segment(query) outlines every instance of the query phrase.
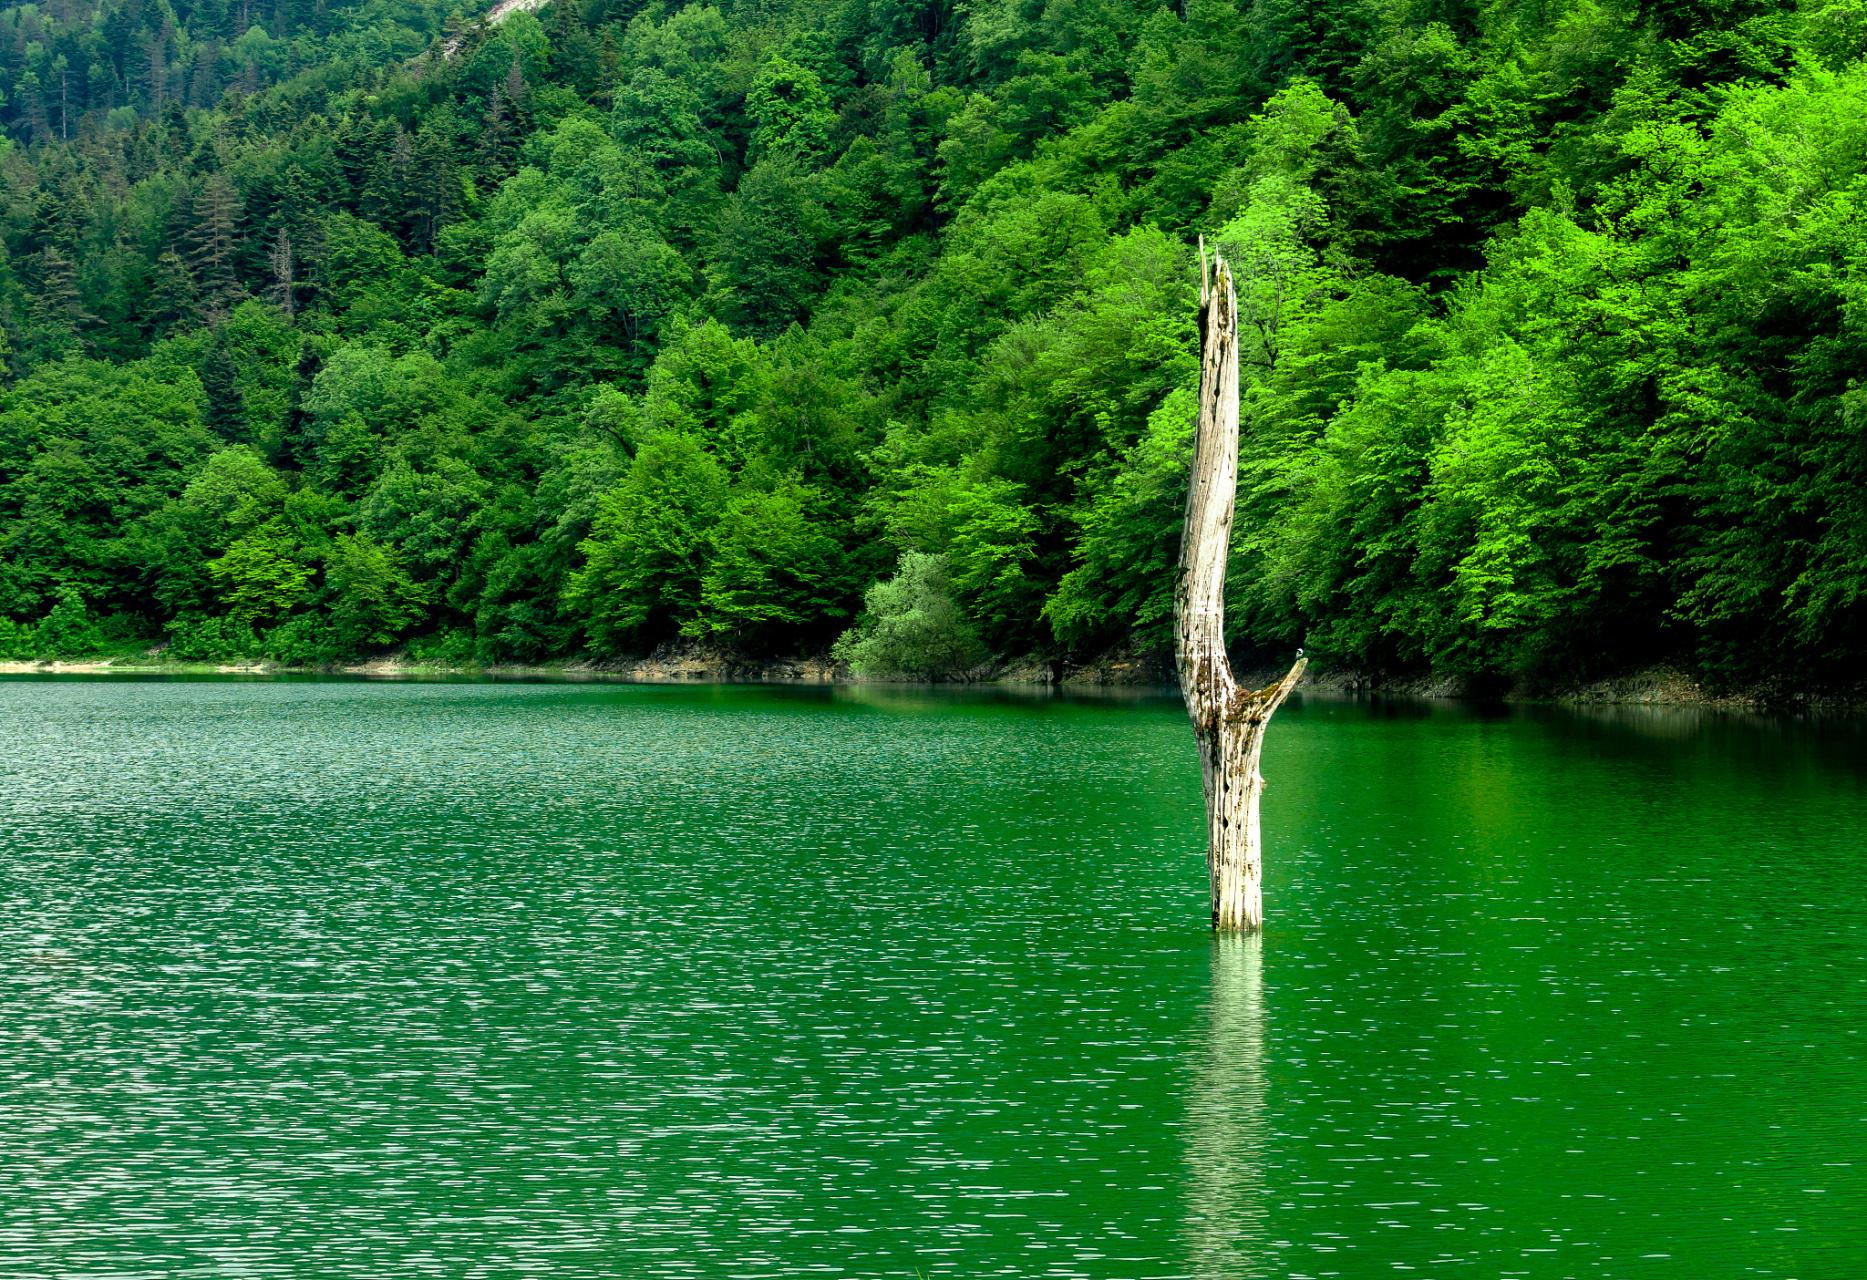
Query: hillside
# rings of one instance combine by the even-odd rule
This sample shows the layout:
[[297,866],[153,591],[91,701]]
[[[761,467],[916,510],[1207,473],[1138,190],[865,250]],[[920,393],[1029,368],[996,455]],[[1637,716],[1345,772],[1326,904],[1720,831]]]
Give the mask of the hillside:
[[1249,333],[1242,476],[1228,618],[1244,656],[1291,651],[1362,671],[1562,679],[1664,660],[1707,680],[1838,680],[1859,669],[1867,614],[1867,292],[1867,4],[1682,4],[1058,0],[546,5],[499,21],[416,3],[66,1],[0,11],[0,331],[0,658],[168,642],[173,656],[324,663],[398,645],[440,661],[519,662],[636,652],[679,637],[761,654],[841,652],[933,672],[995,654],[1059,658],[1160,641],[1169,619],[1194,380],[1192,287],[1199,235],[1235,262]]

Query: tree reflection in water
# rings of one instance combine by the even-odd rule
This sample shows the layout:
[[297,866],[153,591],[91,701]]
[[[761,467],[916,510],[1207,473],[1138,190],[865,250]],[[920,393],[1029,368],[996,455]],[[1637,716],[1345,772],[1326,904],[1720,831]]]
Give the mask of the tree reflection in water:
[[1194,1075],[1187,1107],[1187,1208],[1185,1227],[1189,1275],[1199,1280],[1240,1280],[1263,1273],[1267,1190],[1262,1157],[1266,1130],[1265,1040],[1261,934],[1217,934],[1212,941],[1211,964],[1212,982],[1207,1031],[1193,1058]]

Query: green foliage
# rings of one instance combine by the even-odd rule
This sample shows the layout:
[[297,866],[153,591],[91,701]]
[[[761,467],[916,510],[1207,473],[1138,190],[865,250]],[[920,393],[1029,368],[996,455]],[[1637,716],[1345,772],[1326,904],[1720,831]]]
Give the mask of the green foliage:
[[457,631],[447,631],[433,636],[416,638],[408,647],[408,656],[412,662],[448,667],[462,667],[475,665],[477,661],[477,647],[472,633]]
[[335,620],[325,615],[306,613],[287,618],[267,631],[260,645],[260,653],[268,660],[291,666],[310,667],[326,665],[347,657],[358,656],[349,639],[342,635]]
[[0,617],[0,660],[30,660],[40,656],[41,649],[36,629],[32,626],[15,623],[12,619]]
[[411,578],[395,552],[375,543],[367,535],[338,535],[325,571],[334,599],[328,616],[340,652],[351,653],[393,643],[401,634],[423,620],[430,593]]
[[830,130],[835,118],[817,72],[775,54],[761,69],[746,98],[745,109],[754,126],[751,137],[754,148],[762,154],[784,153],[803,158],[815,157],[827,147]]
[[835,624],[849,615],[849,605],[863,585],[840,545],[821,519],[813,518],[812,508],[821,509],[824,496],[788,477],[769,489],[757,488],[739,492],[726,505],[709,532],[709,559],[700,587],[699,612],[682,626],[683,634],[771,645]]
[[178,618],[168,624],[169,639],[166,656],[172,659],[187,661],[252,661],[262,656],[262,644],[250,625],[234,617],[221,616],[200,618]]
[[183,490],[181,497],[182,506],[224,523],[232,529],[244,531],[264,523],[283,507],[286,495],[285,485],[278,473],[268,466],[249,448],[235,447],[217,452],[209,457]]
[[928,679],[962,679],[984,658],[986,649],[951,595],[946,556],[909,551],[902,555],[896,576],[867,589],[863,618],[837,641],[832,655],[863,674]]
[[1551,676],[1665,658],[1723,677],[1847,678],[1867,641],[1861,205],[1867,194],[1867,10],[1854,0],[1468,8],[1289,0],[741,8],[558,4],[478,28],[430,8],[294,1],[250,24],[222,9],[83,1],[0,11],[10,51],[0,242],[0,651],[101,651],[167,632],[173,653],[326,664],[406,642],[449,663],[535,661],[690,637],[768,650],[823,647],[904,554],[855,639],[905,653],[929,616],[958,649],[900,671],[956,671],[980,650],[1062,657],[1167,637],[1196,365],[1197,238],[1232,263],[1245,331],[1240,493],[1229,585],[1235,642],[1361,666]]
[[97,652],[103,647],[103,640],[79,590],[69,587],[61,591],[56,605],[38,624],[33,638],[42,653],[56,657],[74,657],[87,656]]
[[608,650],[670,637],[699,617],[710,532],[726,501],[729,483],[726,470],[693,435],[670,430],[658,433],[645,443],[619,484],[604,499],[590,537],[578,546],[586,562],[570,581],[566,599],[584,619],[593,643]]
[[1021,501],[1023,487],[1008,479],[994,478],[958,487],[948,498],[947,510],[953,533],[949,542],[952,584],[974,613],[996,622],[999,638],[1013,642],[1030,639],[1026,619],[1034,619],[1042,603],[1042,589],[1030,571],[1036,553],[1037,513]]
[[303,597],[314,570],[303,554],[294,533],[283,519],[275,517],[232,543],[223,555],[209,564],[207,569],[230,616],[248,624],[291,611]]
[[1062,643],[1089,648],[1115,643],[1131,633],[1145,645],[1165,645],[1171,641],[1173,600],[1197,409],[1197,389],[1180,388],[1167,397],[1107,488],[1077,518],[1082,528],[1076,544],[1076,563],[1044,606],[1044,618]]
[[394,548],[405,561],[427,575],[443,572],[464,559],[490,488],[469,463],[457,457],[439,456],[427,470],[419,470],[402,458],[383,474],[355,510],[358,527],[385,546]]
[[801,175],[791,152],[780,150],[762,160],[748,173],[719,216],[711,277],[715,295],[726,314],[758,336],[773,336],[802,315],[817,284],[815,269],[816,245],[811,225],[815,213],[802,190]]

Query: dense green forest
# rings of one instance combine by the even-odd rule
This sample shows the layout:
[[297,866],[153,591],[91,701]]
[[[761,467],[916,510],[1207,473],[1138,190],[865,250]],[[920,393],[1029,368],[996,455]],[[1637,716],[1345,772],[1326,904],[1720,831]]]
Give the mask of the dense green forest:
[[1740,0],[785,0],[687,4],[568,0],[499,20],[415,0],[57,0],[0,11],[0,331],[0,657],[168,643],[172,656],[324,662],[404,645],[422,659],[500,662],[637,651],[683,636],[760,652],[843,651],[908,670],[961,666],[987,653],[1069,659],[1166,635],[1191,425],[1197,237],[1235,263],[1247,329],[1243,453],[1229,614],[1240,649],[1368,669],[1551,679],[1663,659],[1721,678],[1840,678],[1864,656],[1867,606],[1867,2]]

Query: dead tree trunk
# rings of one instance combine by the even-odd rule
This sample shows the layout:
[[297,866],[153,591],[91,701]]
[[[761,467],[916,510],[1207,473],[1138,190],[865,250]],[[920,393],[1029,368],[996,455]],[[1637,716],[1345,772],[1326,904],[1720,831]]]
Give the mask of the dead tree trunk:
[[1201,321],[1202,361],[1199,410],[1175,601],[1176,657],[1179,677],[1201,755],[1209,825],[1208,860],[1213,928],[1254,931],[1262,925],[1259,799],[1264,784],[1258,765],[1268,720],[1299,680],[1307,663],[1300,655],[1288,674],[1271,687],[1255,691],[1241,689],[1232,677],[1224,641],[1223,594],[1236,492],[1240,413],[1237,303],[1230,268],[1221,258],[1209,272],[1202,243]]

